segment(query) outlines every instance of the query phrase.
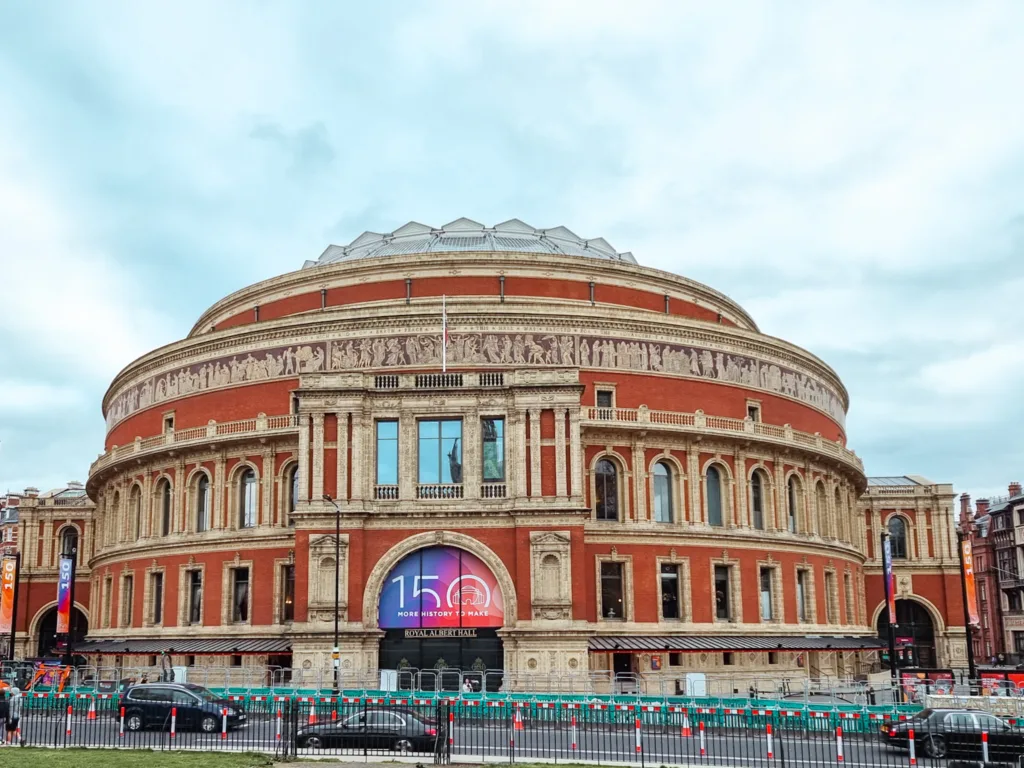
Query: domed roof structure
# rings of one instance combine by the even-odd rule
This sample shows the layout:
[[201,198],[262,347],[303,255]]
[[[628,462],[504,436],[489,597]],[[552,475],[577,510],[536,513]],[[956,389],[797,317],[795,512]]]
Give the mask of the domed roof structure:
[[388,235],[366,231],[346,246],[330,245],[316,261],[308,261],[302,266],[306,268],[352,260],[380,256],[461,251],[484,252],[507,252],[561,254],[621,261],[636,264],[636,260],[630,252],[619,253],[603,238],[583,239],[564,226],[547,229],[537,229],[517,219],[512,219],[490,228],[463,217],[437,228],[411,221]]

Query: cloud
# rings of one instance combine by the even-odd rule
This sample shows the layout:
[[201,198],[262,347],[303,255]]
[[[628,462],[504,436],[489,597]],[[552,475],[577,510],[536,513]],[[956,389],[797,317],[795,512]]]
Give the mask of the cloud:
[[82,391],[71,387],[53,385],[47,382],[5,379],[0,379],[0,413],[12,417],[36,416],[50,411],[81,407],[85,405]]

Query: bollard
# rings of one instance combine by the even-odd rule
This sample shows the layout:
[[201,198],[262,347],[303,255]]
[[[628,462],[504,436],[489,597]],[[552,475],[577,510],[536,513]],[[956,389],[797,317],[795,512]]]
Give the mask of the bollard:
[[448,741],[449,747],[453,746],[454,742],[454,722],[455,718],[454,713],[450,708],[449,713],[449,726]]
[[222,724],[221,739],[226,741],[227,737],[227,708],[222,708]]
[[124,728],[125,716],[125,708],[122,706],[120,709],[120,724],[119,737],[124,739],[125,732]]
[[773,740],[772,723],[766,724],[767,748],[767,759],[773,759]]
[[836,731],[837,755],[837,762],[844,762],[844,756],[843,735],[841,726],[837,726]]
[[175,738],[176,732],[176,707],[172,707],[171,711],[170,732],[170,737],[171,739]]
[[282,725],[282,716],[281,709],[277,707],[276,714],[276,740],[279,741],[281,740]]
[[571,748],[574,752],[577,748],[577,720],[574,712],[571,717],[571,721],[572,743]]
[[705,729],[704,721],[699,721],[699,731],[700,753],[701,756],[706,756]]
[[67,707],[66,724],[66,736],[70,736],[72,732],[72,722],[73,706],[69,704]]
[[909,755],[909,763],[912,767],[917,764],[916,755],[915,734],[913,729],[910,729],[908,733]]
[[983,762],[987,764],[989,761],[989,735],[987,731],[983,730],[981,736],[982,750],[982,754]]

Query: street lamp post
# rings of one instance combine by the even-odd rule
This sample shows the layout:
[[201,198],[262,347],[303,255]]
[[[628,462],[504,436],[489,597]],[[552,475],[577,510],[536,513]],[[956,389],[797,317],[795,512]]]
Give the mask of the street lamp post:
[[334,640],[332,657],[333,669],[333,691],[336,695],[339,691],[339,677],[340,653],[339,644],[340,574],[340,521],[341,511],[337,504],[329,495],[325,494],[322,498],[334,507],[335,513],[335,550],[334,605]]

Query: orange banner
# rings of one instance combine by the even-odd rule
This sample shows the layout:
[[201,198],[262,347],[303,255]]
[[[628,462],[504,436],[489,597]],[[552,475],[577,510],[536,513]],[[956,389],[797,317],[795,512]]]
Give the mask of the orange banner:
[[965,539],[961,542],[964,567],[964,575],[967,599],[967,605],[964,607],[967,614],[969,624],[975,626],[980,625],[973,561],[972,546],[970,541]]
[[11,634],[13,627],[15,585],[17,577],[17,562],[14,556],[6,556],[0,559],[0,635]]

